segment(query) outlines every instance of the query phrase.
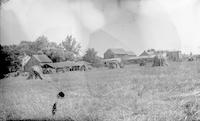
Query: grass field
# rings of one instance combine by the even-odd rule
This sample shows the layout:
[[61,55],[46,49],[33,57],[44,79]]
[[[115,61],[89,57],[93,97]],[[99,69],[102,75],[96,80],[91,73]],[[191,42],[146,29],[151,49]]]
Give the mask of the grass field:
[[[173,62],[167,67],[149,67],[151,66],[140,67],[137,65],[129,65],[122,69],[96,69],[85,72],[69,72],[56,74],[44,75],[43,74],[44,80],[26,80],[26,77],[18,76],[20,77],[11,77],[6,79],[0,80],[0,120],[13,119],[48,119],[65,120],[70,118],[76,121],[194,121],[200,121],[200,62]],[[54,102],[57,102],[57,112],[53,117],[51,112]],[[66,96],[62,99],[57,99],[56,95],[59,91],[63,91]]]

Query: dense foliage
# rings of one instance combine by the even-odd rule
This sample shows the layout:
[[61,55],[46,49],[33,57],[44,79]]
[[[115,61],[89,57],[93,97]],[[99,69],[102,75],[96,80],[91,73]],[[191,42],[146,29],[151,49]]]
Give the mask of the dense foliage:
[[11,63],[10,62],[7,58],[9,57],[8,53],[5,51],[4,50],[2,46],[0,44],[0,57],[1,55],[0,60],[0,65],[1,69],[0,74],[0,79],[4,78],[5,74],[7,74],[9,72],[9,68],[8,67]]
[[101,58],[97,56],[97,53],[94,48],[90,48],[85,52],[87,53],[83,56],[83,60],[90,63],[95,67],[99,67],[103,65],[102,61],[101,63]]
[[1,46],[1,68],[5,69],[3,70],[5,71],[1,72],[1,78],[3,78],[2,74],[3,75],[6,74],[10,72],[15,72],[19,70],[20,70],[22,58],[25,56],[23,55],[27,55],[31,56],[35,54],[46,54],[53,62],[57,62],[69,60],[74,60],[78,55],[79,57],[79,52],[81,47],[80,44],[78,44],[75,38],[74,38],[70,35],[71,36],[67,36],[66,39],[59,44],[52,42],[49,41],[47,37],[43,36],[38,37],[35,41],[22,41],[17,45],[9,45]]

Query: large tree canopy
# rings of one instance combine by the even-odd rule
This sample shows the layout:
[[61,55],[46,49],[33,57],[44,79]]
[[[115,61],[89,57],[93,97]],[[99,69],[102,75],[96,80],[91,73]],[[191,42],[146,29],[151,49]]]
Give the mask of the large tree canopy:
[[61,42],[63,43],[59,44],[67,51],[71,52],[75,55],[79,55],[79,52],[81,47],[79,43],[77,43],[76,39],[71,36],[73,35],[68,35],[64,41]]
[[102,66],[101,59],[101,58],[97,56],[97,53],[94,48],[90,48],[85,52],[87,53],[83,56],[83,60],[90,63],[95,67],[99,67]]

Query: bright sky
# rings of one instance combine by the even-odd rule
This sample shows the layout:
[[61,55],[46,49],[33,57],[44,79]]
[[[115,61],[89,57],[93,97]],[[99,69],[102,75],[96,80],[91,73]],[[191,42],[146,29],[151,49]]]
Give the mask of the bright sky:
[[[82,45],[82,52],[88,47],[94,47],[101,56],[107,48],[120,47],[133,51],[137,54],[140,54],[143,50],[151,48],[175,50],[180,49],[185,53],[200,53],[200,0],[11,0],[1,7],[0,24],[1,44],[16,44],[23,40],[27,40],[34,41],[38,36],[43,35],[47,36],[50,41],[61,42],[68,34],[72,34]],[[111,40],[103,35],[99,34],[99,31],[103,31],[117,40]],[[91,35],[94,35],[95,32],[95,36],[91,39]]]

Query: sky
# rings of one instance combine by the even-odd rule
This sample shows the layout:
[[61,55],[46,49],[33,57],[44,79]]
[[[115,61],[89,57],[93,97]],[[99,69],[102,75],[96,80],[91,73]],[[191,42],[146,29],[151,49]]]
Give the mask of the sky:
[[0,44],[17,44],[23,40],[32,41],[36,40],[39,36],[44,35],[48,37],[49,41],[57,42],[58,43],[64,40],[68,34],[72,34],[81,45],[82,47],[82,54],[88,48],[95,48],[101,57],[107,48],[122,48],[133,51],[138,55],[143,51],[147,49],[154,48],[158,50],[180,50],[184,53],[189,53],[191,52],[195,54],[200,53],[200,0],[11,0],[1,6],[0,15]]

